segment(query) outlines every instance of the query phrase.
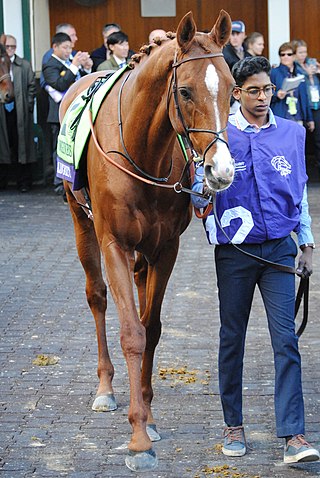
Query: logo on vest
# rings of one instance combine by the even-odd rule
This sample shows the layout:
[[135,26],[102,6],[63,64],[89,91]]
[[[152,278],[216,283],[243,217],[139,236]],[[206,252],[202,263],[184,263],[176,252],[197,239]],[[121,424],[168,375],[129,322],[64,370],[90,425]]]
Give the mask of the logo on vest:
[[238,171],[245,171],[246,169],[246,163],[244,161],[240,161],[235,163],[235,170]]
[[292,172],[292,167],[288,161],[286,160],[284,156],[276,156],[272,158],[271,163],[275,170],[279,172],[280,172],[281,176],[286,176]]

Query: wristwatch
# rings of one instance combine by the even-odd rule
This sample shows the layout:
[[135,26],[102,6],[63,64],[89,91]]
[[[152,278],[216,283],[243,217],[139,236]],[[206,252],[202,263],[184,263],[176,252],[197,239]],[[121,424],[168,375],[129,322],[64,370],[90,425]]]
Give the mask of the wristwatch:
[[306,247],[312,247],[310,248],[315,249],[315,244],[313,243],[307,243],[300,245],[300,249],[303,251]]

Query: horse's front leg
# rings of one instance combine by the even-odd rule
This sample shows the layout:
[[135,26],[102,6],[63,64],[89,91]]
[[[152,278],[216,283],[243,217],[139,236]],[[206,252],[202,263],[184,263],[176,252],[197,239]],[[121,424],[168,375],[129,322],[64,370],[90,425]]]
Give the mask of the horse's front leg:
[[176,260],[179,244],[179,236],[166,244],[161,251],[155,263],[148,266],[147,284],[146,293],[146,306],[141,320],[146,329],[146,347],[143,355],[142,374],[142,389],[144,402],[148,410],[147,433],[152,441],[157,441],[161,439],[160,435],[158,434],[152,413],[151,404],[153,398],[152,377],[154,356],[161,334],[161,322],[160,317],[162,304],[166,288]]
[[79,258],[86,274],[86,294],[88,303],[95,320],[98,348],[98,363],[97,372],[99,379],[99,385],[92,409],[96,411],[110,411],[115,410],[117,406],[113,391],[112,382],[114,374],[114,368],[110,358],[107,343],[105,319],[105,315],[107,306],[106,285],[103,279],[101,267],[101,254],[92,221],[88,219],[86,215],[78,204],[69,187],[69,183],[65,182],[65,187],[68,198],[68,202],[73,220],[77,247]]
[[129,450],[129,455],[126,459],[126,464],[131,470],[138,471],[143,471],[153,469],[157,463],[156,453],[152,450],[152,444],[146,430],[148,412],[143,400],[141,381],[141,367],[142,357],[146,344],[146,331],[139,319],[134,299],[133,284],[134,254],[122,250],[116,243],[112,242],[107,247],[103,249],[109,286],[117,308],[120,322],[120,339],[123,352],[127,364],[130,387],[130,403],[128,415],[129,421],[132,427],[132,434],[130,442],[128,446]]

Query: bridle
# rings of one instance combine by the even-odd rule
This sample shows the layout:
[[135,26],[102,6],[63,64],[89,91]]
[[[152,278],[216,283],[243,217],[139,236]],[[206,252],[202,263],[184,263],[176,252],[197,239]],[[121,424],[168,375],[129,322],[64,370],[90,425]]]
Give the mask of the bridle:
[[[203,154],[203,158],[212,145],[219,140],[226,144],[228,148],[228,143],[220,136],[227,128],[227,126],[220,131],[216,131],[208,129],[189,128],[186,124],[182,114],[178,99],[177,74],[176,72],[178,67],[184,63],[195,60],[201,60],[205,58],[210,58],[223,57],[222,52],[217,53],[213,53],[185,58],[177,62],[177,52],[176,50],[173,64],[172,65],[173,72],[168,90],[167,103],[167,111],[171,89],[172,91],[174,100],[174,104],[177,111],[178,117],[182,125],[186,142],[191,152],[192,157],[195,161],[199,157],[194,148],[190,137],[190,133],[195,132],[199,132],[213,134],[215,137],[206,147]],[[120,139],[124,152],[112,150],[107,151],[104,155],[111,153],[116,153],[127,159],[128,161],[141,176],[130,174],[141,180],[144,178],[152,182],[153,185],[164,186],[163,183],[167,183],[171,175],[173,167],[172,158],[167,177],[155,177],[140,168],[132,158],[126,148],[123,133],[121,107],[121,99],[124,86],[130,76],[131,72],[130,72],[123,81],[120,87],[118,97],[118,119]],[[182,187],[181,183],[170,186],[166,184],[166,187],[173,187],[177,193],[182,191],[194,194],[190,189],[184,188]],[[93,130],[93,128],[91,128],[92,135],[95,137]],[[104,150],[98,148],[101,152]],[[118,163],[112,161],[115,165]]]
[[[178,95],[177,74],[177,69],[180,65],[190,61],[197,60],[201,60],[205,58],[210,58],[223,57],[222,52],[217,53],[213,53],[185,58],[181,60],[177,61],[177,52],[176,50],[174,61],[173,65],[172,63],[173,72],[171,84],[173,95],[175,108],[176,108],[178,117],[181,123],[187,143],[194,157],[198,157],[190,138],[190,133],[199,133],[197,132],[213,134],[215,136],[213,140],[208,144],[203,153],[202,157],[204,159],[207,152],[211,147],[214,144],[219,140],[223,142],[229,149],[228,143],[220,135],[227,130],[227,126],[220,131],[216,131],[208,129],[190,128],[187,126],[183,117],[179,103]],[[167,99],[167,108],[169,103],[169,99]]]

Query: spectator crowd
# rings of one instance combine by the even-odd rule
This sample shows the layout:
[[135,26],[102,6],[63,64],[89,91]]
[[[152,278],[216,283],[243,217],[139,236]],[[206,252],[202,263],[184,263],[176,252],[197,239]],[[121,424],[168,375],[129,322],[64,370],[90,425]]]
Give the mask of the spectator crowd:
[[[43,55],[40,85],[46,93],[48,105],[47,121],[50,128],[53,178],[54,191],[58,194],[63,194],[62,182],[55,174],[57,136],[59,131],[58,111],[61,100],[69,87],[81,77],[94,71],[116,70],[126,65],[134,52],[130,49],[128,36],[117,23],[106,23],[102,29],[102,45],[91,52],[76,51],[75,45],[78,39],[75,27],[69,23],[62,23],[56,26],[56,31],[51,43],[51,48]],[[36,81],[30,63],[16,54],[16,40],[13,35],[7,34],[5,47],[12,63],[11,77],[13,81],[17,99],[7,105],[0,104],[0,123],[4,138],[0,147],[0,190],[7,188],[9,176],[14,172],[17,185],[21,192],[28,192],[32,186],[32,164],[36,162],[34,122],[33,118],[36,93]],[[320,178],[320,66],[316,58],[309,58],[306,42],[301,39],[296,39],[279,46],[279,65],[273,65],[270,77],[275,89],[271,102],[271,109],[275,115],[294,121],[304,126],[307,131],[307,141],[316,160]],[[264,48],[264,36],[259,32],[254,31],[247,35],[244,20],[233,20],[229,43],[224,47],[223,52],[226,61],[231,70],[236,63],[246,57],[262,56]],[[165,30],[157,29],[149,33],[149,43],[156,37],[165,37]],[[231,113],[236,113],[240,103],[232,96],[231,101]]]

